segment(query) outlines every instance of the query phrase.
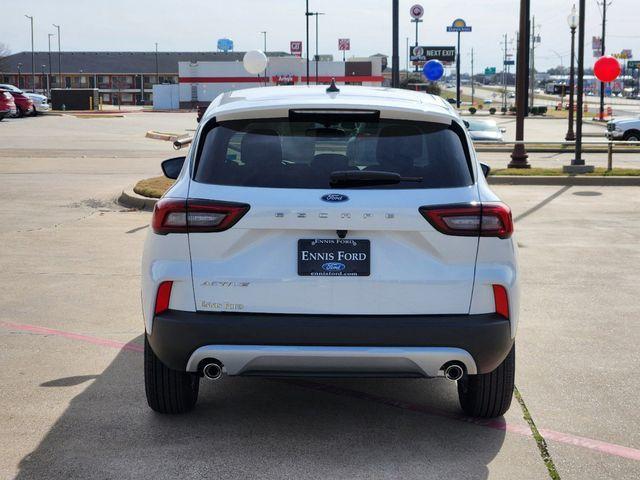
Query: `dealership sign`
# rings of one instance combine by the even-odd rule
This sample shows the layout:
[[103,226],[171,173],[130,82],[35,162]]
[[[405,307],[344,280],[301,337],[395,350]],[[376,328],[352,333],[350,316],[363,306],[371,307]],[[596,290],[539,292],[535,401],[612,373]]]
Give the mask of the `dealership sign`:
[[424,13],[424,9],[421,5],[417,4],[413,5],[410,9],[410,14],[413,19],[419,19],[423,17]]
[[342,38],[338,40],[339,51],[349,51],[350,49],[350,39],[346,38]]
[[300,57],[302,56],[302,41],[291,41],[290,44],[290,53],[295,56]]
[[226,53],[226,52],[233,51],[234,45],[232,40],[226,38],[222,38],[217,40],[217,48],[218,50]]
[[431,60],[438,60],[442,62],[455,62],[455,46],[414,46],[411,50],[410,60],[414,62],[425,62]]

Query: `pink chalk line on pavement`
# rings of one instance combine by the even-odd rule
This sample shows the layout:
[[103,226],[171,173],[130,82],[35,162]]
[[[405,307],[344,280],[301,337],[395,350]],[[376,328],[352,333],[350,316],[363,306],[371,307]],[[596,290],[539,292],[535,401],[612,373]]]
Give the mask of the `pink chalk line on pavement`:
[[[327,384],[303,380],[281,380],[286,383],[338,395],[371,401],[392,407],[451,419],[479,426],[508,432],[525,436],[531,436],[531,432],[528,426],[523,425],[509,424],[502,419],[488,420],[468,417],[430,407]],[[640,449],[632,448],[606,442],[547,429],[540,428],[539,431],[545,439],[632,460],[640,461]],[[51,335],[126,351],[143,352],[143,346],[136,343],[129,343],[66,331],[31,325],[0,321],[0,326],[13,331],[20,331],[43,335]]]

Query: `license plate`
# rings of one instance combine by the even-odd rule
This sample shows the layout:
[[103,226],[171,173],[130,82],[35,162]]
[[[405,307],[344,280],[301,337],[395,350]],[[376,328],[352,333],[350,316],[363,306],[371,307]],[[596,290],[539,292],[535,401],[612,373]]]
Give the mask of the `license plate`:
[[298,275],[303,276],[370,276],[370,241],[359,239],[298,239]]

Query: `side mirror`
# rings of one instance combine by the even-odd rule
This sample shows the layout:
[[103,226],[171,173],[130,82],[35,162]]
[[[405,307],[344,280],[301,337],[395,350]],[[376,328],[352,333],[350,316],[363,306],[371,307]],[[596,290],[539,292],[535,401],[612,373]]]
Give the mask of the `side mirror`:
[[164,174],[167,178],[172,179],[177,179],[182,169],[186,157],[177,157],[166,160],[161,163],[161,167]]
[[491,170],[490,166],[489,165],[484,163],[480,163],[481,169],[485,177],[488,177]]

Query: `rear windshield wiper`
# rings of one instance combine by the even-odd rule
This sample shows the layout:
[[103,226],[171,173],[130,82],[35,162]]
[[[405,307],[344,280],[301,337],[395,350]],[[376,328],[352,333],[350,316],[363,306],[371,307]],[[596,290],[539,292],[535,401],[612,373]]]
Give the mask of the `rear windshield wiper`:
[[422,182],[423,177],[404,177],[395,172],[381,171],[361,171],[356,170],[352,171],[335,171],[330,174],[330,186],[342,186],[346,185],[355,187],[360,186],[385,185],[396,184],[403,182]]

